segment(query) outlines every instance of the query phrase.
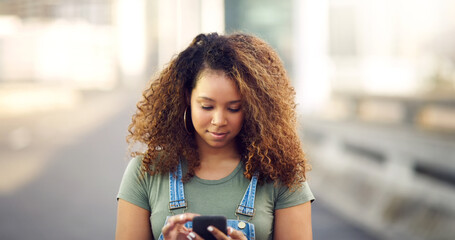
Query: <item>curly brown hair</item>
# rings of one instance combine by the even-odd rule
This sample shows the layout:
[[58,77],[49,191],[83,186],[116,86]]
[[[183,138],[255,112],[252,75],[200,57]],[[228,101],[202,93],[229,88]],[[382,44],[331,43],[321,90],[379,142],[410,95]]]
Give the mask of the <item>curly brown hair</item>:
[[306,180],[305,173],[310,167],[305,157],[297,131],[295,92],[291,85],[279,56],[267,43],[256,37],[244,34],[220,35],[213,33],[197,35],[189,46],[177,56],[153,79],[148,87],[143,93],[143,98],[138,102],[136,111],[129,126],[127,140],[130,145],[137,142],[147,145],[145,152],[132,152],[132,156],[142,155],[142,170],[152,175],[175,171],[180,158],[183,157],[188,162],[188,172],[184,178],[185,182],[194,176],[194,171],[199,165],[199,157],[194,135],[185,129],[184,115],[188,107],[187,96],[194,89],[200,73],[205,69],[222,70],[237,84],[242,98],[242,106],[245,116],[242,129],[236,138],[237,145],[245,166],[244,177],[251,178],[254,173],[259,173],[259,182],[280,182],[289,187],[297,186]]

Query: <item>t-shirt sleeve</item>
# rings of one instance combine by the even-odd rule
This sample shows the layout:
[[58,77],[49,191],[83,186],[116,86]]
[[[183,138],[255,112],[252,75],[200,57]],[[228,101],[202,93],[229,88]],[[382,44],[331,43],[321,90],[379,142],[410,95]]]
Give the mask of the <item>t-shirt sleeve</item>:
[[149,182],[147,180],[148,174],[142,174],[141,169],[142,157],[136,157],[131,160],[128,165],[125,171],[122,179],[117,197],[117,201],[120,198],[149,211],[152,209],[150,209],[147,187]]
[[309,201],[313,202],[315,198],[307,182],[305,181],[300,187],[294,190],[292,190],[287,187],[283,185],[279,186],[278,188],[275,205],[275,209],[281,209],[296,206],[305,203]]

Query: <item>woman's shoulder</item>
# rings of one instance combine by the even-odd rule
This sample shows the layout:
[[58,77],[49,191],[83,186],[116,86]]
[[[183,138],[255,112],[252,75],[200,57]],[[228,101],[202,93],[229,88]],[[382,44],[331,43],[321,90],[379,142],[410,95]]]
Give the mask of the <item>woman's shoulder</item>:
[[160,184],[169,178],[169,175],[165,173],[166,174],[155,173],[157,174],[150,174],[144,166],[143,163],[143,156],[136,156],[131,158],[125,170],[123,181],[128,184],[133,185],[138,184],[147,190],[157,184],[161,185]]
[[276,184],[272,184],[274,189],[274,194],[276,201],[276,209],[285,208],[297,205],[298,204],[304,203],[308,201],[314,201],[314,196],[307,181],[303,182],[290,187],[285,185],[281,183]]
[[130,159],[127,164],[126,170],[124,171],[129,172],[133,172],[137,171],[141,169],[142,161],[143,157],[141,156],[135,156],[131,158]]
[[[144,172],[146,172],[148,171],[145,171],[145,167],[143,162],[144,160],[144,155],[141,154],[139,155],[134,156],[129,160],[128,167],[139,169]],[[153,170],[154,169],[154,165],[151,163],[147,165],[149,166],[148,167]]]
[[[133,157],[129,160],[126,170],[124,171],[129,174],[138,176],[139,177],[143,180],[150,180],[153,178],[158,178],[162,177],[162,174],[158,174],[150,175],[150,174],[145,167],[143,162],[144,156],[142,155],[138,155]],[[152,164],[148,167],[153,168]]]
[[269,194],[271,194],[275,199],[279,199],[291,197],[295,197],[300,198],[300,197],[309,198],[314,198],[310,187],[307,181],[300,183],[290,187],[286,185],[279,181],[277,182],[268,182],[260,184],[258,184],[258,187]]
[[129,164],[137,165],[141,165],[144,157],[143,155],[137,155],[133,157],[130,160]]
[[127,166],[125,171],[129,173],[133,173],[133,172],[137,174],[137,173],[142,172],[142,168],[143,156],[139,155],[132,157],[128,162]]

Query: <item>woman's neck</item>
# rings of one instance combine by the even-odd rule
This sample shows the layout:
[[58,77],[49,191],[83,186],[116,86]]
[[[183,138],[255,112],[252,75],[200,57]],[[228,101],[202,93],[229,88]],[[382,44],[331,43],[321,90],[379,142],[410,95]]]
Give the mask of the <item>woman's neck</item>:
[[236,145],[235,141],[233,141],[229,144],[226,145],[222,147],[213,147],[208,144],[203,140],[200,138],[196,138],[196,143],[198,147],[198,151],[200,160],[200,162],[212,162],[216,163],[216,162],[239,158],[239,152]]
[[240,156],[234,144],[233,146],[227,146],[223,148],[213,148],[201,146],[198,148],[200,161],[200,166],[196,169],[195,174],[200,178],[210,180],[217,180],[223,178],[227,176],[236,168],[240,161]]

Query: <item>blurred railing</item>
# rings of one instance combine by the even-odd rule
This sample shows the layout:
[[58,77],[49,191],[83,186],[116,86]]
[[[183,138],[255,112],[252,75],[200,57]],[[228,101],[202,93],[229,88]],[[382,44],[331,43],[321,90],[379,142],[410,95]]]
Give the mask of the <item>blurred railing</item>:
[[304,116],[302,120],[304,141],[314,170],[310,173],[313,187],[321,200],[330,204],[337,211],[385,239],[451,239],[455,234],[455,159],[455,97],[414,98],[336,94],[335,101],[337,107],[324,116],[318,117]]

